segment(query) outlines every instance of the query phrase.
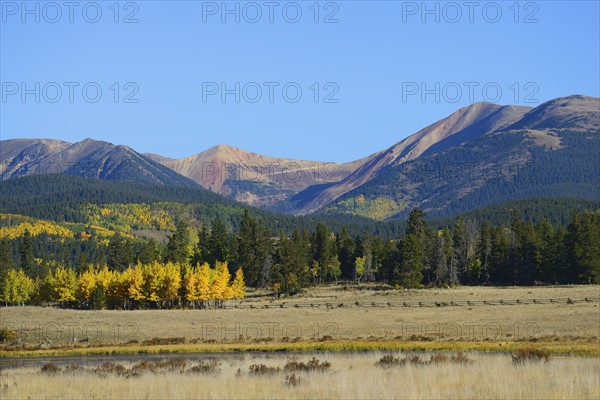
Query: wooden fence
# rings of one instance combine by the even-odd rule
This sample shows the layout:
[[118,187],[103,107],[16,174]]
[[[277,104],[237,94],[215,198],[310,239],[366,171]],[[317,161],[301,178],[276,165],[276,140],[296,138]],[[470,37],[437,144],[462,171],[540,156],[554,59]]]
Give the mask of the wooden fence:
[[527,299],[493,300],[467,300],[435,301],[419,302],[415,301],[397,302],[342,302],[308,303],[284,302],[273,304],[252,304],[246,303],[226,305],[222,308],[233,309],[258,309],[313,308],[335,309],[340,308],[363,308],[367,307],[376,308],[418,308],[427,307],[431,308],[446,307],[496,306],[525,305],[556,304],[599,303],[600,303],[600,298],[584,297],[586,298],[561,298]]

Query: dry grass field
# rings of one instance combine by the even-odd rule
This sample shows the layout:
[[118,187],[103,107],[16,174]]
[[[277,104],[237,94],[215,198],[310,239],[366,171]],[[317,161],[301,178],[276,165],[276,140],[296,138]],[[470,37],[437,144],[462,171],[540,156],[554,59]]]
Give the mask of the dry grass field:
[[[487,343],[545,343],[556,346],[585,345],[598,353],[600,322],[600,286],[521,288],[462,287],[449,289],[430,289],[403,291],[344,290],[340,287],[330,286],[311,290],[298,298],[278,299],[257,295],[238,303],[239,309],[209,310],[155,310],[125,311],[111,310],[97,311],[75,310],[46,307],[0,307],[0,326],[16,331],[19,339],[11,346],[0,347],[0,356],[9,354],[8,350],[47,349],[66,346],[74,348],[126,344],[130,346],[161,345],[201,345],[232,343],[244,345],[286,343],[290,346],[300,343],[333,343],[346,341],[381,342],[420,342],[432,346],[436,344],[458,342]],[[592,299],[571,304],[564,301],[560,303],[498,305],[500,301],[518,300],[525,302],[534,299],[567,299]],[[452,301],[463,305],[450,306]],[[465,301],[472,301],[474,305],[466,305]],[[412,306],[397,306],[407,302]],[[483,304],[483,299],[493,304]]]
[[4,370],[0,376],[0,397],[7,399],[43,398],[50,399],[112,399],[221,398],[268,399],[272,398],[309,399],[339,399],[358,398],[363,399],[430,398],[499,399],[596,399],[600,397],[600,359],[554,356],[547,361],[533,361],[515,365],[509,355],[466,353],[467,362],[451,362],[437,354],[434,362],[430,362],[430,354],[419,353],[417,362],[412,354],[395,353],[393,357],[411,359],[408,363],[384,368],[374,365],[387,353],[373,352],[356,353],[323,353],[318,355],[320,365],[330,363],[328,367],[313,372],[286,367],[290,361],[308,364],[311,355],[262,355],[221,355],[213,361],[205,359],[200,363],[198,357],[166,362],[159,368],[157,364],[128,362],[89,366],[84,369],[59,365],[42,371],[39,366]]
[[[591,399],[600,397],[600,286],[518,288],[467,287],[402,291],[360,287],[329,286],[316,288],[294,298],[275,299],[262,292],[253,292],[235,308],[198,310],[89,311],[42,307],[0,307],[0,328],[16,333],[16,337],[0,345],[0,399],[36,398],[63,399],[117,398],[121,399],[156,398],[289,398],[293,399],[344,398],[440,398]],[[514,356],[520,351],[543,355],[542,359],[514,363]],[[318,357],[317,371],[300,368],[313,356]],[[465,357],[449,358],[463,350]],[[296,369],[287,369],[290,362]]]

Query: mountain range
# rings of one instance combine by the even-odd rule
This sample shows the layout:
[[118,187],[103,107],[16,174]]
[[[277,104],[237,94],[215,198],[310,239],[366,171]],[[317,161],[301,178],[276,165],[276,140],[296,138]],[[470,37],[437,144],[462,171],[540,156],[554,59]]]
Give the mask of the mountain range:
[[600,98],[574,95],[548,101],[535,108],[487,103],[476,103],[461,109],[381,151],[347,163],[326,163],[264,156],[226,145],[220,145],[183,159],[174,159],[155,154],[141,154],[126,146],[90,139],[75,143],[46,139],[15,139],[0,141],[0,179],[10,179],[30,175],[59,173],[104,180],[150,184],[201,187],[250,205],[298,215],[317,213],[332,214],[344,213],[379,220],[402,218],[411,208],[418,206],[432,214],[442,216],[474,209],[498,202],[536,196],[596,199],[600,198]]

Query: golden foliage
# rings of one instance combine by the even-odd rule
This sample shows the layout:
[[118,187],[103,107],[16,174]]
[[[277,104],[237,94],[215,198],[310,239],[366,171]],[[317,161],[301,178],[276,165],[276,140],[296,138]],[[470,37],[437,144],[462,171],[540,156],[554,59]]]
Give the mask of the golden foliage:
[[10,269],[0,284],[0,301],[7,303],[24,303],[30,299],[34,291],[34,281],[26,275],[22,270],[17,271],[13,269]]
[[128,204],[110,204],[102,206],[87,204],[84,210],[90,224],[125,233],[131,233],[133,229],[150,229],[166,231],[175,230],[175,225],[171,217],[167,211],[161,209],[159,205],[150,205],[142,203],[132,203]]
[[[0,239],[6,238],[12,240],[20,237],[24,235],[27,230],[32,236],[36,236],[43,234],[53,235],[68,238],[73,238],[74,234],[72,231],[58,224],[49,221],[39,220],[34,220],[32,221],[27,221],[11,226],[4,226],[0,227]],[[4,214],[0,216],[0,220],[4,221]]]
[[60,266],[46,276],[45,283],[48,289],[49,300],[57,302],[67,302],[74,301],[77,288],[77,280],[75,272],[71,269]]
[[[204,305],[213,300],[218,307],[224,300],[239,299],[245,297],[245,285],[242,272],[239,268],[232,281],[227,263],[217,263],[216,268],[212,269],[206,263],[201,266],[193,267],[170,262],[166,263],[154,262],[146,265],[139,265],[121,272],[109,269],[106,265],[101,268],[92,266],[77,276],[74,270],[60,266],[49,267],[50,270],[40,285],[36,286],[32,280],[21,271],[10,270],[7,275],[0,283],[0,300],[9,303],[18,303],[28,301],[32,296],[41,300],[62,303],[76,301],[85,306],[91,305],[99,289],[111,307],[128,307],[132,301],[138,303],[142,306],[148,302],[155,303],[160,307],[173,307],[183,300],[194,304],[198,301]],[[102,307],[107,305],[103,302]]]

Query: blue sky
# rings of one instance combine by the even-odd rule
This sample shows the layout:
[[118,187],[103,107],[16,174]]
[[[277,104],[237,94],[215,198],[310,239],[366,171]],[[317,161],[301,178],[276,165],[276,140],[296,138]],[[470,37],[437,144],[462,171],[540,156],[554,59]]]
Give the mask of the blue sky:
[[[235,14],[223,14],[223,2],[171,1],[103,2],[76,2],[72,9],[59,3],[27,2],[28,14],[20,1],[1,1],[1,92],[0,134],[3,140],[20,137],[42,137],[76,141],[89,137],[128,145],[141,152],[152,152],[172,157],[184,157],[223,143],[266,155],[322,161],[349,161],[379,151],[460,108],[476,101],[491,100],[501,104],[537,105],[546,100],[572,94],[599,96],[600,14],[598,1],[478,2],[471,8],[464,2],[420,2],[389,1],[285,2],[227,2],[227,10],[239,9],[239,24]],[[222,98],[222,84],[229,92]]]

